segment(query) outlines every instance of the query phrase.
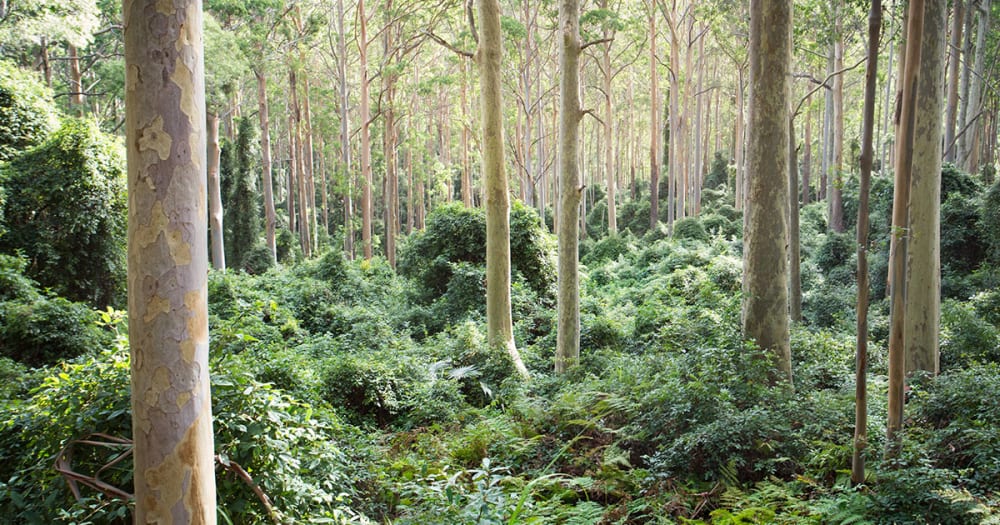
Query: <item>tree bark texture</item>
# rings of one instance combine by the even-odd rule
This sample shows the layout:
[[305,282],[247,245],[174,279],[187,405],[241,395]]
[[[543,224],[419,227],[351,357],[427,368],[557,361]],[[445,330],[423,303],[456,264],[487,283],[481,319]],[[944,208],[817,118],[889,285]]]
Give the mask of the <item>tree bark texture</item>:
[[869,301],[869,280],[867,259],[869,227],[869,199],[874,152],[873,144],[879,35],[881,27],[881,0],[873,0],[869,14],[868,43],[860,161],[859,201],[857,221],[857,287],[858,291],[856,307],[857,320],[856,329],[856,365],[855,424],[853,440],[852,469],[851,478],[854,485],[861,485],[865,479],[865,462],[864,453],[867,448],[868,435],[867,426],[868,315]]
[[219,119],[217,114],[209,112],[207,116],[207,142],[208,146],[207,169],[207,174],[209,201],[209,211],[211,239],[211,262],[213,267],[219,270],[226,270],[224,243],[223,207],[221,196],[221,190],[219,166],[220,162],[219,129]]
[[373,233],[373,209],[372,194],[373,178],[371,162],[370,117],[370,101],[367,52],[368,45],[367,38],[367,23],[364,6],[364,0],[359,0],[357,8],[358,12],[359,34],[358,42],[359,52],[360,86],[359,98],[360,140],[360,162],[363,181],[361,210],[362,214],[362,234],[363,256],[365,260],[370,260],[373,255],[372,237]]
[[651,0],[649,20],[650,56],[650,104],[651,108],[650,155],[650,230],[655,230],[658,222],[660,161],[660,127],[658,79],[656,48],[657,36],[655,20],[657,15],[655,3]]
[[[844,233],[843,171],[844,127],[843,94],[844,74],[837,74],[833,79],[833,147],[829,194],[830,213],[829,217],[830,229],[838,233]],[[834,45],[834,70],[838,72],[843,70],[843,37],[838,16],[836,41]]]
[[579,32],[579,0],[563,0],[560,4],[559,33],[561,43],[560,52],[560,116],[559,139],[561,217],[559,222],[558,241],[558,314],[557,341],[555,368],[556,373],[564,373],[579,362],[580,339],[579,282],[579,226],[581,193],[583,189],[578,161],[579,157],[579,131],[582,112],[580,97],[579,62],[581,47]]
[[802,318],[801,258],[800,251],[800,216],[798,194],[798,166],[795,140],[794,115],[790,115],[788,127],[789,138],[788,145],[788,258],[789,267],[788,271],[789,317],[792,322],[800,322]]
[[944,81],[944,58],[946,54],[946,41],[947,7],[944,2],[926,2],[920,66],[920,80],[917,92],[912,172],[910,182],[908,214],[907,279],[905,291],[904,341],[907,373],[918,370],[937,374],[939,370],[938,340],[940,321],[940,216],[942,104],[945,98]]
[[752,0],[750,28],[750,108],[749,129],[754,131],[749,135],[747,158],[747,194],[743,265],[744,269],[742,319],[744,335],[775,356],[775,380],[791,380],[791,364],[789,334],[787,245],[788,241],[788,165],[791,22],[791,0]]
[[208,350],[207,300],[206,123],[201,1],[177,0],[171,4],[152,0],[124,0],[124,19],[126,83],[126,131],[129,201],[128,236],[128,300],[134,457],[135,523],[182,524],[216,524],[216,498]]
[[985,81],[984,79],[986,52],[986,36],[989,32],[990,22],[990,0],[981,0],[978,10],[978,24],[976,37],[975,58],[971,78],[969,82],[968,99],[964,124],[964,131],[959,142],[960,146],[958,160],[963,170],[969,173],[974,173],[978,168],[975,157],[975,149],[976,139],[979,135],[980,123],[979,119],[982,108],[982,94]]
[[917,96],[920,77],[921,45],[924,22],[924,0],[911,0],[909,6],[905,48],[904,73],[900,79],[902,93],[897,130],[892,226],[893,243],[890,248],[890,328],[888,348],[888,372],[887,455],[895,455],[898,451],[903,421],[903,408],[905,373],[904,321],[905,305],[906,258],[909,223],[908,216],[909,189],[914,157],[914,140],[916,124]]
[[954,163],[956,154],[955,141],[959,93],[959,81],[961,74],[961,51],[965,12],[965,5],[963,0],[954,0],[949,51],[950,55],[948,79],[944,145],[945,151],[945,160]]
[[481,0],[479,4],[480,36],[478,58],[481,82],[482,141],[487,231],[486,273],[487,285],[487,322],[488,340],[491,347],[502,347],[507,351],[517,372],[526,379],[529,375],[520,357],[514,342],[511,300],[510,236],[509,216],[510,210],[508,183],[504,162],[503,114],[501,69],[502,39],[499,0]]

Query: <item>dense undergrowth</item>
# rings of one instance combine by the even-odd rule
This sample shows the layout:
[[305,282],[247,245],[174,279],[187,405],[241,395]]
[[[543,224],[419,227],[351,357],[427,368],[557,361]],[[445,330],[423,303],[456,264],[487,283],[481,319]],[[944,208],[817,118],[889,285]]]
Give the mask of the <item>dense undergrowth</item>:
[[[515,378],[503,355],[486,348],[482,305],[482,259],[470,238],[483,227],[481,214],[450,206],[430,216],[427,230],[404,244],[400,276],[381,260],[351,262],[337,252],[258,275],[214,272],[210,277],[214,411],[222,523],[317,523],[366,521],[401,524],[623,523],[996,523],[1000,474],[1000,367],[1000,294],[981,285],[991,273],[988,242],[969,273],[954,272],[943,312],[941,377],[915,379],[911,385],[903,450],[898,459],[883,462],[886,304],[874,304],[868,481],[856,490],[849,485],[853,408],[853,253],[845,237],[826,233],[821,210],[812,205],[803,212],[805,322],[793,328],[794,385],[768,386],[770,358],[739,337],[740,246],[725,207],[677,225],[672,238],[640,230],[585,243],[582,312],[582,364],[566,377],[551,376],[554,328],[551,241],[530,209],[515,208],[524,234],[515,253],[514,305],[518,343],[534,379],[527,383]],[[128,461],[111,462],[128,447],[73,442],[95,436],[129,437],[128,358],[122,311],[94,311],[50,294],[24,275],[24,260],[3,255],[0,259],[0,350],[4,355],[3,422],[0,426],[0,509],[17,523],[128,523],[129,505],[82,485],[78,501],[53,465],[70,450],[73,470],[129,491],[132,477]],[[274,504],[272,515],[231,465],[242,467]]]

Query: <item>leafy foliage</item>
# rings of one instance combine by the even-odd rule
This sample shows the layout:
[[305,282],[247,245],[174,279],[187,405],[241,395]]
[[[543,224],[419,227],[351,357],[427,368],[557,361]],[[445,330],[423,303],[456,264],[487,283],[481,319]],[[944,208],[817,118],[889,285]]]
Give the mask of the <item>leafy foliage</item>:
[[0,238],[0,252],[10,253],[21,252],[28,260],[27,275],[59,295],[102,308],[119,303],[123,291],[125,268],[126,201],[124,167],[120,144],[109,136],[103,134],[93,124],[80,120],[69,120],[43,144],[19,156],[0,169],[0,184],[6,188],[7,198],[3,216],[8,232]]
[[[226,259],[229,267],[247,269],[250,257],[258,243],[261,231],[260,206],[256,182],[259,172],[258,161],[254,160],[259,157],[256,128],[252,120],[245,117],[239,119],[237,125],[237,137],[234,143],[226,141],[222,148],[226,150],[220,168],[223,181],[222,188],[225,193],[224,208],[224,218]],[[256,270],[260,270],[258,262]]]
[[24,71],[5,61],[0,61],[0,161],[9,161],[19,153],[39,144],[57,127],[55,106],[52,101],[52,93],[34,74]]

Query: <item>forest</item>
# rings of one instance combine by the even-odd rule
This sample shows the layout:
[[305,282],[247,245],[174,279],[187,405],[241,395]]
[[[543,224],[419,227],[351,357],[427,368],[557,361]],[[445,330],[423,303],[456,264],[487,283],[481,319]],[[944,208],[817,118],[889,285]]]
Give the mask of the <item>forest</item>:
[[1000,7],[987,0],[169,0],[0,0],[0,523],[23,524],[721,524],[1000,524],[1000,85]]

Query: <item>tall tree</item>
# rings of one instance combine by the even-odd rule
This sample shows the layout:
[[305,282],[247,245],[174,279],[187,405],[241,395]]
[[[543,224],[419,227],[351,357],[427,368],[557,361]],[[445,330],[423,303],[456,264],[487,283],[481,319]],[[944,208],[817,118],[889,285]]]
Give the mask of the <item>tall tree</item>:
[[943,102],[945,98],[944,81],[944,63],[947,47],[946,41],[947,7],[944,2],[926,2],[920,66],[920,77],[917,93],[916,127],[913,142],[913,164],[910,182],[906,257],[907,272],[905,288],[904,341],[907,373],[918,370],[937,374],[939,370],[938,336],[940,325],[940,207]]
[[742,322],[744,334],[757,342],[761,348],[773,353],[776,370],[773,380],[791,380],[788,303],[788,269],[786,249],[788,238],[788,199],[789,83],[791,48],[791,18],[792,6],[790,0],[751,0],[750,19],[750,109],[749,128],[753,130],[749,137],[747,154],[747,198],[744,223],[744,268]]
[[579,265],[580,205],[583,188],[579,166],[579,127],[583,114],[580,98],[580,70],[579,61],[582,48],[579,30],[579,0],[561,0],[559,14],[560,42],[560,78],[559,175],[561,204],[558,237],[558,318],[555,369],[556,373],[564,373],[578,362],[580,338],[579,285]]
[[982,113],[982,95],[985,84],[986,39],[990,26],[990,0],[980,0],[977,6],[978,16],[978,24],[976,36],[975,59],[968,91],[968,99],[963,131],[959,143],[958,161],[963,169],[967,172],[974,172],[978,169],[976,143],[980,135],[979,130],[981,123],[980,117]]
[[340,163],[346,186],[343,199],[344,213],[344,249],[346,257],[350,260],[354,259],[355,251],[354,247],[353,208],[353,179],[351,172],[350,113],[350,104],[347,73],[347,40],[345,28],[345,17],[344,0],[337,0],[336,6],[337,26],[337,44],[338,102],[340,113],[340,142],[341,146]]
[[867,402],[868,330],[869,285],[867,256],[869,223],[869,198],[874,152],[873,143],[879,35],[881,27],[881,0],[873,0],[870,9],[868,31],[868,43],[860,161],[859,201],[857,221],[857,312],[856,356],[855,427],[854,431],[851,480],[857,486],[865,481],[865,464],[864,453],[867,448]]
[[224,223],[220,176],[219,116],[213,112],[207,112],[207,142],[208,146],[207,173],[209,213],[209,225],[211,233],[211,261],[214,268],[221,270],[226,270],[224,235]]
[[920,78],[921,46],[924,30],[924,0],[911,0],[909,5],[903,65],[904,74],[899,79],[902,92],[897,129],[892,224],[893,242],[890,247],[890,329],[888,347],[888,374],[887,455],[895,455],[898,451],[902,424],[905,375],[905,359],[904,330],[907,235],[910,181],[914,157],[914,142],[917,108],[917,92]]
[[124,0],[124,20],[126,81],[126,123],[129,200],[128,265],[134,459],[135,523],[216,524],[214,459],[208,354],[206,177],[206,156],[202,5],[199,0],[178,0],[168,5],[154,0]]
[[945,158],[948,162],[954,162],[956,154],[955,139],[959,93],[960,65],[962,54],[962,38],[965,14],[965,4],[963,0],[954,0],[953,5],[952,25],[949,48],[949,70],[947,80],[947,101],[945,123],[945,136],[944,140]]
[[658,87],[658,71],[657,66],[658,60],[656,44],[657,40],[656,19],[657,15],[656,0],[650,0],[648,27],[649,31],[649,43],[650,49],[649,54],[650,94],[650,116],[651,122],[649,155],[650,161],[650,230],[655,230],[658,222],[659,195],[660,155],[660,131],[659,127],[660,97]]
[[511,301],[510,238],[508,182],[504,162],[503,117],[501,74],[502,37],[499,0],[479,0],[479,11],[481,34],[477,56],[481,77],[482,146],[487,225],[486,277],[487,283],[487,337],[491,347],[501,347],[506,349],[518,373],[527,379],[529,375],[514,342]]
[[276,215],[273,191],[272,159],[271,154],[270,136],[269,107],[266,90],[266,76],[263,66],[254,72],[257,83],[258,109],[258,116],[261,133],[260,143],[261,149],[261,164],[265,219],[265,244],[272,262],[277,262],[276,235]]
[[370,116],[370,80],[368,74],[368,47],[367,24],[364,0],[358,0],[357,15],[359,26],[359,34],[357,41],[359,52],[360,89],[359,95],[360,115],[360,166],[362,174],[362,243],[364,260],[370,260],[373,255],[372,237],[373,231],[373,210],[372,193],[373,179],[371,161]]

